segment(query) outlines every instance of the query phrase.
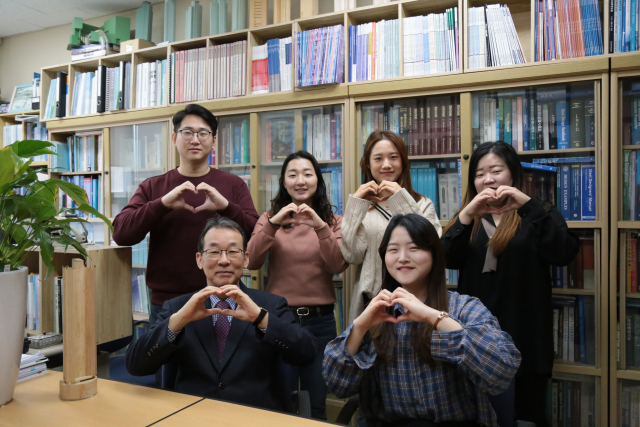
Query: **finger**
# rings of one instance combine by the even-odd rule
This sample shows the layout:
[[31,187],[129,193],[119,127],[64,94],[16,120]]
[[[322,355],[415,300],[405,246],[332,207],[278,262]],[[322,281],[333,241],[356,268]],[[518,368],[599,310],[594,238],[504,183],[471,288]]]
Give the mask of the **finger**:
[[408,321],[412,320],[410,317],[409,313],[405,313],[394,319],[398,322]]

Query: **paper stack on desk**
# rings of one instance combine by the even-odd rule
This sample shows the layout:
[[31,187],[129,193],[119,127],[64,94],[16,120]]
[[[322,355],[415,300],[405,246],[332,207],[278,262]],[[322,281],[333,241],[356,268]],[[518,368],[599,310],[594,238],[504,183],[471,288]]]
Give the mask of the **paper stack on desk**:
[[19,382],[42,375],[47,372],[46,363],[49,360],[39,352],[33,355],[25,354],[21,355],[21,360],[19,373],[17,382]]

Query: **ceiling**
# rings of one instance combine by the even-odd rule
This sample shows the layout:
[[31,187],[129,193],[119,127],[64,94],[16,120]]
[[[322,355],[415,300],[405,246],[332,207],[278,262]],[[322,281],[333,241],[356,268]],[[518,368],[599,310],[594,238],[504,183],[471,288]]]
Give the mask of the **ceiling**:
[[[0,38],[39,30],[71,23],[74,17],[80,17],[84,19],[94,18],[139,8],[144,0],[0,0]],[[163,0],[149,0],[151,4],[163,2]]]

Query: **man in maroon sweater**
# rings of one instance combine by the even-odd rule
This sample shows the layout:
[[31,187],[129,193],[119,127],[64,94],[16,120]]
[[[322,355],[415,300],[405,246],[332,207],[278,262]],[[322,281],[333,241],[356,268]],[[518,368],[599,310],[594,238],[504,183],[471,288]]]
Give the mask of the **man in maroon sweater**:
[[200,290],[206,286],[206,277],[198,267],[193,255],[193,249],[197,244],[199,235],[209,218],[218,215],[228,218],[238,223],[247,235],[251,234],[259,216],[256,211],[247,186],[240,177],[209,167],[207,159],[216,141],[217,119],[210,111],[197,104],[191,104],[173,116],[174,133],[171,138],[180,156],[180,166],[162,175],[150,178],[141,183],[129,203],[113,221],[114,230],[113,239],[119,245],[128,246],[140,243],[149,232],[150,234],[146,282],[151,290],[151,303],[150,324],[154,324],[164,302],[178,296]]

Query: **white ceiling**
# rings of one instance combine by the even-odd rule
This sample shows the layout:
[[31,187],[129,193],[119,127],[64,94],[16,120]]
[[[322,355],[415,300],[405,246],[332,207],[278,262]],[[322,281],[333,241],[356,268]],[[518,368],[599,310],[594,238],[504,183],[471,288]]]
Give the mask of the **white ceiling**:
[[[0,0],[0,38],[72,23],[74,17],[80,17],[84,19],[94,18],[139,8],[144,0]],[[162,2],[164,0],[149,0],[151,4]]]

